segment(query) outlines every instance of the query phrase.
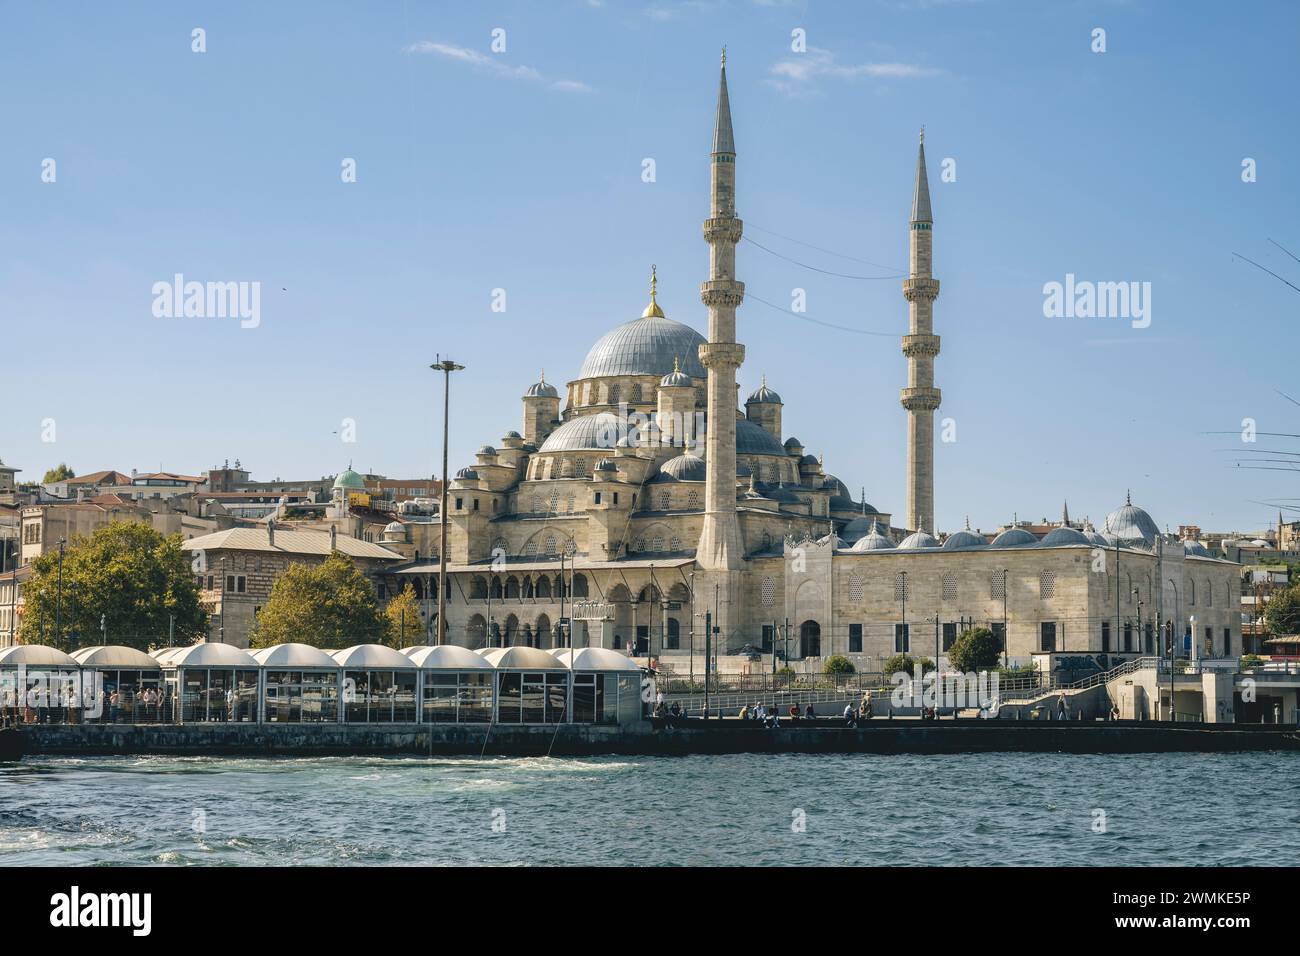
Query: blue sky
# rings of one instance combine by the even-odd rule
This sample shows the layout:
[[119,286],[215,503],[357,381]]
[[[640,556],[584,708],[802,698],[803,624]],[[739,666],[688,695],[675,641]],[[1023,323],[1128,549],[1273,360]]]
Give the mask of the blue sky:
[[[0,282],[8,410],[0,427],[0,456],[33,479],[60,460],[83,472],[107,468],[196,472],[237,457],[260,479],[331,474],[348,463],[400,477],[431,473],[440,459],[440,393],[428,365],[439,351],[468,366],[454,381],[452,468],[521,423],[520,395],[541,370],[562,385],[603,332],[640,314],[652,262],[667,315],[705,329],[697,288],[707,272],[708,157],[719,48],[725,42],[738,155],[738,208],[751,240],[816,269],[875,277],[903,270],[918,126],[925,123],[935,216],[936,328],[944,343],[935,374],[958,440],[936,445],[936,507],[939,530],[1058,515],[1063,500],[1098,523],[1129,489],[1163,527],[1261,528],[1277,510],[1254,502],[1294,495],[1284,473],[1235,469],[1243,446],[1232,436],[1207,435],[1254,417],[1261,431],[1300,431],[1294,368],[1297,292],[1231,255],[1239,252],[1300,284],[1300,269],[1269,238],[1300,254],[1295,97],[1300,8],[1290,3],[807,2],[292,3],[35,4],[0,5]],[[882,511],[904,512],[904,303],[899,282],[832,278],[741,243],[737,269],[751,296],[740,312],[743,393],[764,374],[785,400],[785,429]],[[1152,323],[1043,317],[1043,285],[1070,274],[1094,281],[1150,281]],[[260,281],[261,322],[154,317],[151,287],[177,273],[198,281]],[[831,329],[760,304],[790,306],[793,288],[806,289],[808,317],[858,331]],[[341,161],[356,159],[357,183],[341,182]],[[356,443],[340,442],[342,419],[356,421]],[[191,52],[193,28],[205,29],[207,53]],[[492,289],[506,289],[506,312],[491,311]],[[1257,162],[1257,182],[1241,182],[1245,157]],[[505,29],[506,52],[491,52],[493,29]],[[806,53],[791,50],[793,29],[806,30]],[[943,159],[956,160],[956,182],[941,181]],[[41,182],[44,159],[56,160],[57,181]],[[1106,53],[1091,52],[1096,27],[1106,30]],[[641,181],[645,157],[656,160],[656,182]]]

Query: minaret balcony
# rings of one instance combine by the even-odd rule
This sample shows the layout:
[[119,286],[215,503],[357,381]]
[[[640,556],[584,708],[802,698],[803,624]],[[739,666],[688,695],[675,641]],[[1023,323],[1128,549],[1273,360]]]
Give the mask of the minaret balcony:
[[710,343],[701,344],[698,348],[700,362],[707,369],[715,369],[738,368],[743,362],[745,354],[745,345],[734,343]]
[[932,300],[936,298],[939,293],[940,284],[939,280],[929,277],[911,277],[903,281],[903,291],[906,299],[910,302],[917,299]]
[[904,355],[909,358],[918,357],[933,357],[938,355],[940,351],[940,337],[933,334],[915,334],[904,336],[902,340],[902,350]]
[[726,241],[734,244],[740,241],[743,230],[743,224],[740,219],[729,217],[724,218],[713,218],[705,220],[703,224],[704,239],[710,244]]
[[915,387],[905,387],[900,390],[900,402],[907,411],[934,411],[940,406],[941,398],[941,392],[938,388],[919,386]]
[[743,282],[732,279],[712,279],[701,283],[701,300],[707,307],[723,307],[736,308],[743,302],[745,286]]

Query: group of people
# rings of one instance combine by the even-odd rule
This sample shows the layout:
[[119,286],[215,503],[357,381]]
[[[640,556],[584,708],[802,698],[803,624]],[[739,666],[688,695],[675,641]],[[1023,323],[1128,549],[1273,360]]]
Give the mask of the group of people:
[[[738,716],[743,720],[758,720],[765,728],[774,729],[780,726],[780,716],[774,703],[770,709],[765,703],[757,702],[752,706],[742,706]],[[792,705],[790,709],[792,720],[798,719],[798,710],[797,706]]]
[[856,710],[851,703],[846,704],[842,715],[845,725],[849,727],[856,727],[859,722],[863,722],[872,718],[873,714],[871,695],[870,691],[864,691],[862,698]]

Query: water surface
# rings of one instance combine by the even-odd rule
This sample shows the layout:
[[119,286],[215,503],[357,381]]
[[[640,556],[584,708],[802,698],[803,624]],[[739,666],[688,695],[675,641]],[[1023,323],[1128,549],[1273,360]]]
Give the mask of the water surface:
[[620,758],[197,758],[159,757],[33,758],[0,769],[0,865],[539,864],[645,865],[699,864],[1068,865],[1300,865],[1300,804],[1294,782],[1300,762],[1293,753],[1133,755],[981,754],[943,756],[768,755]]

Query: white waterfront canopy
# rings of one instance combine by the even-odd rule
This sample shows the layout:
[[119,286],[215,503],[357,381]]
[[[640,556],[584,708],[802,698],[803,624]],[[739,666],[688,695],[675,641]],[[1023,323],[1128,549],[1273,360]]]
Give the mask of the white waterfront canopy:
[[298,643],[283,643],[253,651],[251,655],[256,662],[266,668],[275,669],[336,669],[339,665],[328,653],[314,646]]
[[161,666],[158,660],[137,649],[119,645],[101,645],[78,649],[71,654],[72,658],[85,668],[93,668],[99,670],[159,670]]

